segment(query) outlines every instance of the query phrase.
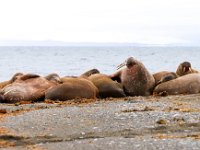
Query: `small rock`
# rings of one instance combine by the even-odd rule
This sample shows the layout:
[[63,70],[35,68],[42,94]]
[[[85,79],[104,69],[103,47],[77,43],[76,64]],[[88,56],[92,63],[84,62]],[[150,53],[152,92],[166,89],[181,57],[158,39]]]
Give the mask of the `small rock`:
[[158,124],[167,124],[167,121],[164,119],[159,119],[159,120],[155,122]]

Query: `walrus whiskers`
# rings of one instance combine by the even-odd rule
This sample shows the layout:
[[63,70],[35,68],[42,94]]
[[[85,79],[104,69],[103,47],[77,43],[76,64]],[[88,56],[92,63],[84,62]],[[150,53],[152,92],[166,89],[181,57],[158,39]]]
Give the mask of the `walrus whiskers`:
[[5,95],[13,91],[14,91],[18,92],[14,89],[11,89],[7,91],[3,94]]

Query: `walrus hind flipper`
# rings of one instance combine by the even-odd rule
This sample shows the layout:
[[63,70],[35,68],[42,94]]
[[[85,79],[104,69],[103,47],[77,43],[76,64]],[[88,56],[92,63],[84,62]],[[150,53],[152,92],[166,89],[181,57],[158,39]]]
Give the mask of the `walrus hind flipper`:
[[40,77],[39,75],[35,74],[25,74],[27,75],[23,75],[20,79],[24,81],[31,78],[35,78]]
[[94,74],[99,74],[101,72],[97,69],[95,68],[90,70],[89,70],[80,75],[80,77],[88,77]]

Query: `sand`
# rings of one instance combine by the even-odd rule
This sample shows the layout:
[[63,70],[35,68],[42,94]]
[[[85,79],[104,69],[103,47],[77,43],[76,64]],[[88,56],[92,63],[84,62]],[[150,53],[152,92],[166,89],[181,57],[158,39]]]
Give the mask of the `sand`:
[[194,95],[184,95],[160,97],[156,96],[144,97],[130,97],[113,99],[115,98],[91,100],[83,99],[67,101],[68,102],[55,102],[46,100],[45,102],[35,103],[26,103],[26,102],[14,104],[0,104],[0,148],[5,149],[20,149],[24,150],[29,149],[57,149],[61,150],[70,149],[114,149],[146,149],[150,150],[157,149],[179,149],[183,150],[200,149],[200,94],[196,94]]

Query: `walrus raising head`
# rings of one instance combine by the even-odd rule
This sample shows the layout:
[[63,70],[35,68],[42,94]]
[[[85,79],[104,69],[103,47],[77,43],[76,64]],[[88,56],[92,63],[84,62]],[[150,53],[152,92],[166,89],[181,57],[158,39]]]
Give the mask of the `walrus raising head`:
[[125,92],[126,95],[131,96],[147,96],[151,94],[155,85],[155,81],[154,77],[153,77],[142,63],[142,62],[139,61],[132,57],[129,57],[124,63],[120,64],[117,68],[118,69],[122,68],[123,66],[127,66],[126,67],[113,74],[109,76],[112,80],[115,80],[121,83]]
[[192,73],[198,73],[198,71],[192,68],[192,66],[190,62],[186,61],[182,63],[178,66],[178,67],[176,71],[176,74],[180,76],[181,76]]

